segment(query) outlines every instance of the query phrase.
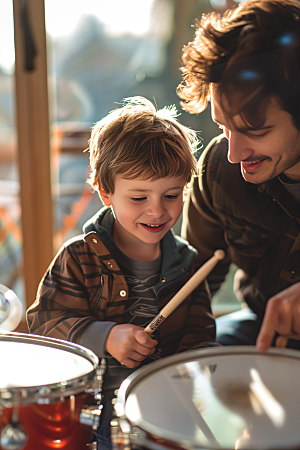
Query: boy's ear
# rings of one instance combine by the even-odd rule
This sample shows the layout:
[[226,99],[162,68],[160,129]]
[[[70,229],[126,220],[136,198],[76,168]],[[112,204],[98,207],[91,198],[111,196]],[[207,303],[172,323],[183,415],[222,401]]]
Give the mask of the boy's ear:
[[110,206],[112,205],[110,197],[110,194],[106,193],[102,187],[99,187],[98,189],[100,197],[105,206]]

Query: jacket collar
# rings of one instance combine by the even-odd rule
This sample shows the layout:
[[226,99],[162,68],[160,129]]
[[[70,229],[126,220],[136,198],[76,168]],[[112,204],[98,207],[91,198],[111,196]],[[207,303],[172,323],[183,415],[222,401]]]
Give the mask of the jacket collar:
[[300,219],[300,209],[299,205],[293,197],[289,194],[280,181],[277,177],[267,182],[258,185],[258,189],[260,193],[266,193],[272,197],[273,201],[277,202],[286,212],[290,216],[295,218]]
[[[107,207],[104,207],[93,216],[84,226],[85,235],[84,239],[93,249],[97,256],[105,259],[105,261],[109,260],[110,264],[113,264],[116,247],[112,239],[112,234],[114,218],[111,208]],[[173,231],[171,230],[166,233],[161,242],[162,258],[161,276],[170,279],[170,277],[186,271],[189,271],[195,256],[195,251],[191,251],[192,247],[187,247],[186,241],[176,236],[175,238]]]

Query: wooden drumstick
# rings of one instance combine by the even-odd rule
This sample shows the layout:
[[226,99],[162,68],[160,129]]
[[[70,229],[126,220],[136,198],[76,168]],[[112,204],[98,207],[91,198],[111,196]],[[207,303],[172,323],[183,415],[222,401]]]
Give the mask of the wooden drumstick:
[[219,261],[225,257],[225,254],[223,250],[216,250],[211,258],[198,269],[198,270],[175,295],[167,304],[155,318],[150,322],[144,330],[150,336],[158,327],[179,305],[208,275]]

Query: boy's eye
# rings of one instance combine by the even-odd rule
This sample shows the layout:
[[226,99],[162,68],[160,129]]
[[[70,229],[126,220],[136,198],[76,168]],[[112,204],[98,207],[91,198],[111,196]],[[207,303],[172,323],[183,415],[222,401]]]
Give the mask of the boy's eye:
[[135,198],[133,198],[131,199],[135,202],[141,202],[146,200],[148,198],[144,197],[139,197]]
[[165,195],[165,198],[171,200],[175,199],[179,196],[177,195]]

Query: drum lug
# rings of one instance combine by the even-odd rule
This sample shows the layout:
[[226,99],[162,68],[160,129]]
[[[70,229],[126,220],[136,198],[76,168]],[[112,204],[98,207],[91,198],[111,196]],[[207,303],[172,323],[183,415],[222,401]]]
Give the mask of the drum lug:
[[37,399],[37,403],[40,404],[47,404],[51,403],[51,401],[49,397],[47,397],[51,394],[51,390],[48,388],[50,387],[43,387],[39,390],[38,395],[39,393],[39,398]]
[[17,423],[8,424],[2,431],[0,441],[2,450],[21,450],[25,445],[27,440],[27,436],[25,430]]
[[100,401],[101,403],[102,397],[101,391],[102,393],[103,377],[105,372],[106,366],[106,362],[104,358],[102,358],[101,361],[100,366],[96,369],[96,373],[95,377],[93,381],[93,386],[90,388],[86,388],[85,392],[90,394],[92,393],[94,394],[94,398],[98,404]]
[[81,411],[80,414],[79,421],[82,425],[90,427],[95,430],[99,427],[100,421],[100,417],[101,413],[102,405],[96,408],[92,405],[88,406],[84,406]]
[[1,389],[0,396],[0,403],[2,406],[9,407],[11,406],[11,400],[13,397],[12,393],[5,389]]

